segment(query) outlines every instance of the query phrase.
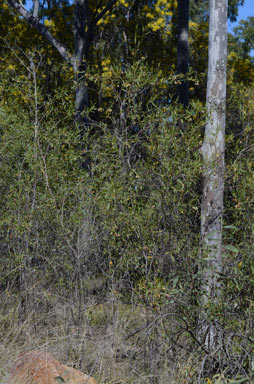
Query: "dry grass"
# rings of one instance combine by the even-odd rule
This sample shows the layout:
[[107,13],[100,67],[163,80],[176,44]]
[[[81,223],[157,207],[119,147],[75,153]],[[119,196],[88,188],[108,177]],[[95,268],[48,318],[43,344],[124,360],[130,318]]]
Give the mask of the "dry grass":
[[[190,382],[192,364],[186,359],[186,352],[180,354],[179,350],[175,345],[173,336],[176,332],[176,322],[171,322],[172,318],[164,317],[157,311],[148,311],[142,306],[131,304],[124,304],[113,297],[98,305],[93,297],[79,305],[73,300],[53,295],[48,290],[39,294],[35,292],[30,297],[31,302],[27,300],[26,315],[22,314],[22,309],[19,299],[6,294],[2,296],[4,305],[0,308],[0,357],[0,382],[7,382],[11,364],[21,352],[38,349],[47,351],[64,364],[71,366],[95,377],[100,384],[161,384]],[[179,381],[179,371],[181,371],[181,381]]]

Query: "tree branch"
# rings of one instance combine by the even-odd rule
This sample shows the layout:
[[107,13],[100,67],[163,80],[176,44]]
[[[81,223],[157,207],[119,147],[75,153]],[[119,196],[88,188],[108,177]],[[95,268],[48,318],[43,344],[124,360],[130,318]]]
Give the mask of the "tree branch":
[[96,7],[96,9],[94,13],[94,18],[95,18],[100,7],[103,1],[104,0],[100,0]]
[[33,0],[33,17],[38,18],[39,8],[39,0]]
[[106,13],[108,11],[114,6],[117,1],[118,0],[110,0],[105,8],[95,17],[94,18],[94,23],[96,24]]
[[73,60],[71,56],[67,50],[49,31],[45,26],[44,24],[41,24],[38,18],[31,15],[18,1],[14,0],[7,0],[10,6],[16,10],[27,22],[30,25],[36,28],[41,34],[59,53],[64,60],[71,64],[73,64]]

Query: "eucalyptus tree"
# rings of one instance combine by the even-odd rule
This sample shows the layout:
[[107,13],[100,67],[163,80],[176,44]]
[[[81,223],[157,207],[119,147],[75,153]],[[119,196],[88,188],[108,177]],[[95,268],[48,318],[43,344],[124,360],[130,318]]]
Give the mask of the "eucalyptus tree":
[[[177,29],[177,73],[185,76],[188,72],[189,66],[189,47],[188,40],[189,20],[195,21],[199,22],[208,20],[209,14],[209,0],[178,0],[178,5],[177,10],[178,14]],[[187,107],[189,100],[189,92],[188,83],[186,80],[182,80],[179,84],[177,90],[180,103],[185,107]],[[227,13],[228,17],[231,21],[236,21],[238,14],[238,7],[244,4],[244,0],[229,0]]]
[[[226,86],[227,64],[227,20],[228,0],[210,0],[209,36],[208,59],[207,92],[207,110],[208,116],[202,149],[203,161],[203,174],[204,178],[203,195],[201,210],[201,228],[202,256],[203,301],[204,306],[215,305],[221,293],[221,289],[219,277],[222,270],[222,245],[224,174],[225,128],[226,104]],[[218,342],[220,332],[216,319],[212,320],[208,320],[205,315],[203,329],[206,335],[206,345],[209,350],[215,348]]]
[[[199,22],[204,21],[208,21],[209,17],[209,0],[190,0],[190,16],[192,21]],[[231,22],[233,22],[237,20],[239,6],[243,6],[245,1],[246,0],[228,0],[228,18],[229,18]]]

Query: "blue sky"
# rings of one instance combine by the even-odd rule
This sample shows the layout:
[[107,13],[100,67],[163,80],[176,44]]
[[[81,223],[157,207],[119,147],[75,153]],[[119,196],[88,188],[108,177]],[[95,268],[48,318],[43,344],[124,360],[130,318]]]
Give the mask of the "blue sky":
[[239,7],[238,9],[238,13],[239,15],[237,19],[237,22],[231,23],[229,20],[229,30],[231,31],[233,27],[237,26],[239,22],[241,19],[245,19],[249,16],[254,16],[254,0],[245,0],[245,1],[244,5]]
[[[241,19],[245,19],[249,16],[254,16],[254,0],[245,0],[244,6],[240,6],[238,11],[239,15],[237,21],[238,22],[231,23],[229,20],[229,30],[232,31],[232,28],[238,25],[238,23]],[[26,5],[27,9],[28,8],[32,5],[32,0],[27,0]]]

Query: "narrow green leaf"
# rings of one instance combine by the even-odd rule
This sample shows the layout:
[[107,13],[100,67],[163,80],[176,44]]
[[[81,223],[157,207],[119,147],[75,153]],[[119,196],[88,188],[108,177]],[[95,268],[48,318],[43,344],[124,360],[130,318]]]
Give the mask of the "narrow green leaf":
[[232,225],[227,225],[222,228],[227,229],[239,230],[238,229],[236,226]]
[[211,239],[213,236],[214,235],[218,233],[218,231],[211,231],[211,232],[207,234],[206,239]]
[[231,251],[235,253],[238,253],[239,251],[235,246],[231,245],[226,245],[222,246],[225,247],[223,248],[229,251]]

